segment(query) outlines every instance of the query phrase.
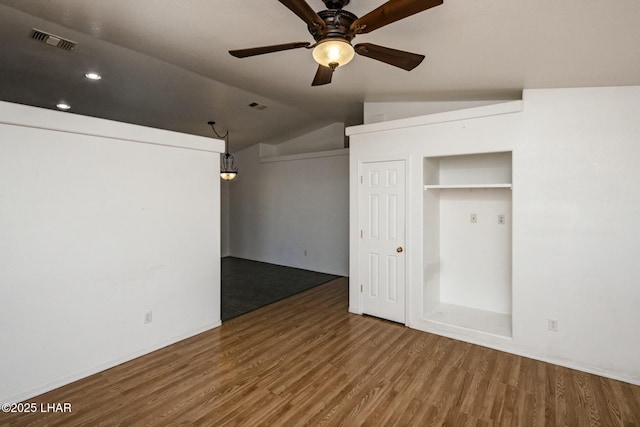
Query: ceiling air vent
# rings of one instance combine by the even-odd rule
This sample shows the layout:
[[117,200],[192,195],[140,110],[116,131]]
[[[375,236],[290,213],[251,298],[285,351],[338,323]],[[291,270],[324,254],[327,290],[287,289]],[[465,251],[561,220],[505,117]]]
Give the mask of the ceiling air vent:
[[54,47],[57,47],[64,50],[71,51],[76,47],[77,43],[67,39],[54,35],[45,32],[34,28],[31,32],[30,38],[37,41],[41,42]]
[[250,107],[259,110],[264,110],[269,107],[266,105],[255,102],[253,102],[247,105]]

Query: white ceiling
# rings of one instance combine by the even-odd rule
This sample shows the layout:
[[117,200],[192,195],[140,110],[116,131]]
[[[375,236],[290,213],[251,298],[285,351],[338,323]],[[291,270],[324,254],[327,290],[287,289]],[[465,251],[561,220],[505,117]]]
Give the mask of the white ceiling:
[[[232,151],[260,142],[280,142],[333,122],[361,123],[363,101],[428,101],[518,99],[523,88],[629,85],[640,85],[640,0],[445,0],[444,4],[355,39],[355,43],[368,42],[427,55],[425,61],[411,73],[365,57],[356,57],[350,64],[337,70],[330,85],[310,87],[316,68],[309,50],[299,49],[242,59],[231,57],[227,50],[299,41],[314,42],[302,21],[276,0],[0,0],[0,99],[48,108],[64,99],[72,105],[71,112],[212,137],[207,120],[217,120],[220,130],[230,129]],[[28,39],[33,27],[79,42],[74,52],[67,52]],[[353,0],[345,9],[361,16],[382,4],[384,0]],[[104,75],[100,82],[85,81],[83,74],[92,69]],[[262,112],[246,106],[255,101],[270,106]],[[321,0],[307,0],[314,10],[325,9]]]

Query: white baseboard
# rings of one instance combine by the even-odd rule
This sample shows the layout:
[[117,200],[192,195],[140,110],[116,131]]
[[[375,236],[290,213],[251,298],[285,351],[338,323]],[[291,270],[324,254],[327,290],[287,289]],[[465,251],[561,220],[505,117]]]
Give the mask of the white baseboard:
[[151,346],[140,349],[124,356],[81,371],[41,386],[36,387],[19,394],[9,397],[1,403],[15,403],[22,402],[42,394],[71,383],[106,370],[145,355],[183,340],[215,328],[220,326],[222,323],[219,319],[218,321],[187,332],[186,333],[158,343]]
[[618,372],[611,371],[592,366],[586,365],[576,361],[543,356],[523,350],[514,346],[510,338],[497,337],[487,334],[467,332],[462,329],[453,332],[452,328],[438,327],[434,327],[425,321],[417,321],[414,319],[408,326],[414,329],[477,345],[544,362],[591,374],[640,386],[640,378],[627,376]]

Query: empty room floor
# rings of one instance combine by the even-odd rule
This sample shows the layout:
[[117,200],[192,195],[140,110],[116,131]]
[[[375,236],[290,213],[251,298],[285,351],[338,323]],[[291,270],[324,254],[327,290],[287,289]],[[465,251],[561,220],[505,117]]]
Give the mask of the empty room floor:
[[264,306],[291,296],[339,277],[338,276],[285,266],[233,257],[222,257],[221,262],[221,320],[226,321]]
[[34,402],[70,402],[73,413],[1,414],[0,425],[66,426],[111,425],[293,426],[297,425],[448,426],[488,426],[497,425],[530,426],[640,426],[640,387],[407,328],[401,325],[370,317],[351,314],[347,312],[348,284],[347,278],[340,278],[226,322],[222,326],[30,400]]

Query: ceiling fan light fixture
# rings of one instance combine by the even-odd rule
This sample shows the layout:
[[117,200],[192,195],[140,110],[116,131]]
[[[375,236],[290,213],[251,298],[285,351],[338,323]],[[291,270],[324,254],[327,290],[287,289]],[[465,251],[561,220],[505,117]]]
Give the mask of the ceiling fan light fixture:
[[322,66],[334,68],[348,64],[353,58],[355,54],[355,51],[353,47],[347,40],[339,38],[329,38],[320,42],[319,42],[313,50],[312,54],[315,61]]

